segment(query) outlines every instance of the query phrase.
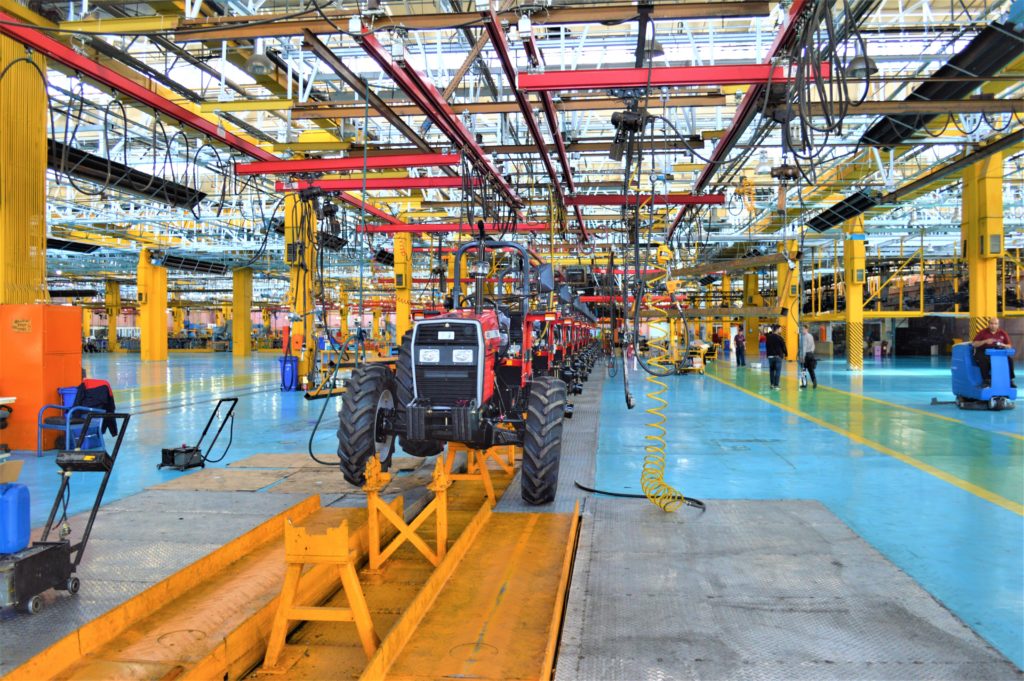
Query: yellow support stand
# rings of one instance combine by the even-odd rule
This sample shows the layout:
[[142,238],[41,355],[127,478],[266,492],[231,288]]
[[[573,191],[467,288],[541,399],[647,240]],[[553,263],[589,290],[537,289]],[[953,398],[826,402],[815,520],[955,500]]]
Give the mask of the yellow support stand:
[[[446,556],[448,537],[447,492],[452,480],[439,458],[435,467],[432,482],[426,487],[434,492],[434,498],[411,523],[407,523],[387,504],[380,499],[380,493],[391,480],[391,475],[382,471],[380,463],[376,456],[371,456],[366,467],[366,482],[362,488],[367,496],[369,548],[369,570],[374,571],[379,570],[387,559],[405,543],[411,544],[436,568]],[[435,519],[436,543],[432,550],[416,532],[432,515]],[[381,548],[382,519],[397,528],[398,534],[385,548]]]
[[[297,527],[288,519],[285,526],[285,556],[287,567],[277,611],[273,621],[262,671],[282,673],[287,671],[287,666],[280,664],[290,621],[354,622],[367,658],[372,657],[380,644],[358,576],[351,552],[347,520],[337,528],[328,528],[325,534],[310,534],[305,528]],[[295,604],[303,571],[306,564],[320,564],[337,565],[341,583],[350,607],[346,608]]]
[[[491,507],[496,506],[496,496],[490,474],[490,470],[487,464],[488,460],[494,460],[502,470],[510,475],[514,474],[517,448],[513,445],[497,446],[484,450],[471,448],[462,443],[450,443],[444,457],[446,470],[451,480],[473,480],[480,481],[483,485]],[[452,473],[456,455],[463,450],[467,455],[467,466],[466,473]]]

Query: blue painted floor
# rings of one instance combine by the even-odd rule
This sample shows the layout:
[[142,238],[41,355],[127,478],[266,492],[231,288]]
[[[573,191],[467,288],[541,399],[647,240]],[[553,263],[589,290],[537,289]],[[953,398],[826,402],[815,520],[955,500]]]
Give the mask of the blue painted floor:
[[[948,358],[868,360],[863,375],[850,374],[840,362],[819,363],[819,390],[799,390],[794,363],[788,363],[780,391],[769,392],[767,370],[739,369],[720,361],[703,377],[691,375],[669,377],[666,479],[684,494],[706,500],[713,514],[715,499],[817,499],[1021,668],[1024,662],[1024,408],[1001,412],[962,412],[951,406],[928,406],[932,396],[950,400]],[[621,377],[605,382],[596,483],[600,489],[638,493],[649,416],[642,411],[654,403],[640,396],[648,390],[642,375],[630,375],[639,406],[631,412],[624,405]]]
[[[172,354],[169,362],[142,363],[135,354],[85,355],[82,362],[89,376],[108,379],[114,388],[118,409],[132,415],[118,461],[104,497],[104,503],[138,492],[147,487],[187,474],[167,469],[157,470],[162,448],[196,443],[219,397],[239,396],[232,445],[222,464],[247,457],[255,453],[306,453],[310,434],[326,400],[306,401],[300,392],[281,393],[276,354],[260,354],[248,359],[235,359],[227,353],[195,354]],[[28,485],[32,495],[32,526],[41,526],[45,521],[60,482],[52,451],[40,458],[24,453],[15,456],[26,461],[20,482]],[[327,461],[336,462],[337,401],[331,399],[313,447]],[[72,479],[71,514],[89,509],[102,475],[77,474]],[[226,427],[212,455],[215,459],[227,443],[229,432]],[[114,441],[107,436],[108,450]]]
[[[962,412],[951,406],[930,407],[931,396],[950,400],[948,358],[867,360],[863,375],[848,374],[838,361],[819,364],[820,389],[803,391],[797,389],[795,364],[788,364],[782,392],[767,391],[767,371],[734,368],[721,361],[704,377],[689,375],[669,378],[667,479],[685,494],[707,500],[712,514],[715,499],[817,499],[1019,666],[1024,664],[1024,406],[1009,412]],[[279,391],[276,354],[237,360],[226,354],[180,354],[165,363],[141,363],[135,355],[87,355],[83,363],[91,376],[108,378],[115,387],[118,407],[134,415],[106,498],[108,502],[184,474],[156,468],[162,448],[196,440],[216,400],[222,396],[240,396],[233,446],[226,463],[258,453],[305,453],[309,435],[325,402]],[[604,384],[596,485],[604,489],[637,493],[644,452],[646,384],[634,373],[633,384],[639,407],[629,412],[624,406],[620,376]],[[33,494],[33,525],[43,524],[59,482],[52,452],[40,459],[28,455],[22,478]],[[335,461],[336,402],[331,401],[313,449]],[[86,510],[92,500],[98,476],[75,475],[70,512]]]

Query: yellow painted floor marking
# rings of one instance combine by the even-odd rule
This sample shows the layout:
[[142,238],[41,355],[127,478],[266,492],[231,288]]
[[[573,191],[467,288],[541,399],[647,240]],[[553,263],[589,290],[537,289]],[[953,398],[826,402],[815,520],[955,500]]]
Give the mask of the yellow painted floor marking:
[[[819,384],[819,389],[828,390],[855,397],[860,399],[877,403],[894,408],[908,411],[930,417],[964,425],[972,428],[977,427],[972,424],[963,420],[900,404],[822,384]],[[1024,435],[1000,431],[985,431],[996,434],[1024,441]],[[788,382],[792,382],[798,380],[787,376],[783,378]]]
[[706,376],[719,382],[839,434],[858,443],[890,456],[985,500],[1024,517],[1024,505],[1010,500],[979,486],[961,479],[913,457],[870,440],[783,403],[770,399],[717,376],[707,373]]

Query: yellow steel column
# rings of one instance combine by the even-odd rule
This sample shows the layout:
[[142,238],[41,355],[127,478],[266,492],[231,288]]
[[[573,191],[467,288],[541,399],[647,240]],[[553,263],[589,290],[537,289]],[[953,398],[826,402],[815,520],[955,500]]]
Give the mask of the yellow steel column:
[[173,336],[183,336],[185,329],[185,309],[179,299],[172,299],[171,303],[172,325],[171,332]]
[[298,357],[298,374],[301,382],[309,375],[313,359],[313,334],[314,330],[313,311],[315,303],[314,274],[316,258],[316,248],[310,237],[313,231],[310,226],[315,224],[316,216],[310,203],[300,201],[296,194],[286,195],[284,207],[286,249],[285,260],[290,267],[288,298],[285,303],[290,306],[293,317],[290,334],[291,354]]
[[998,315],[998,285],[997,270],[998,260],[1003,254],[1002,179],[1003,157],[1000,152],[974,164],[963,171],[962,226],[963,251],[968,266],[970,330],[970,339],[980,330],[988,325],[989,319]]
[[339,318],[340,322],[339,333],[341,343],[345,343],[349,336],[349,325],[348,321],[349,315],[349,296],[347,290],[339,290]]
[[380,328],[380,323],[382,312],[379,306],[372,309],[372,317],[370,339],[377,340],[381,337]]
[[731,290],[732,285],[731,280],[731,276],[727,273],[723,273],[721,281],[721,287],[723,315],[721,319],[722,325],[722,333],[721,335],[723,342],[731,339],[731,332],[732,320],[730,316],[731,300],[732,295]]
[[863,287],[866,280],[865,273],[865,255],[864,222],[863,216],[858,216],[846,222],[844,226],[846,237],[843,246],[844,272],[846,339],[847,348],[846,352],[848,369],[852,371],[862,371],[864,355],[863,346]]
[[778,250],[788,255],[791,260],[779,264],[777,271],[777,297],[782,310],[779,322],[782,326],[781,333],[786,343],[788,360],[796,360],[798,351],[798,307],[800,297],[798,292],[799,274],[796,268],[791,268],[789,263],[793,261],[798,245],[795,240],[788,240],[779,244]]
[[108,351],[113,352],[119,350],[117,331],[117,319],[121,311],[121,299],[119,283],[115,281],[105,281],[105,309],[107,317],[108,340],[107,345]]
[[400,343],[405,333],[411,329],[412,256],[412,235],[408,233],[396,233],[394,237],[394,270],[396,295],[395,322],[395,343]]
[[92,309],[88,307],[82,307],[82,331],[83,339],[86,339],[91,336]]
[[251,355],[252,341],[252,320],[251,313],[253,293],[253,270],[249,268],[241,268],[233,271],[232,326],[232,354],[236,357],[245,357]]
[[152,252],[148,249],[142,249],[139,258],[137,279],[140,319],[140,358],[144,361],[161,361],[167,359],[167,272],[165,268],[151,263]]
[[[755,358],[759,356],[759,341],[761,321],[758,317],[745,316],[744,323],[747,355]],[[759,277],[757,272],[749,272],[744,275],[743,290],[743,302],[745,307],[753,307],[761,305],[763,300],[759,292]]]
[[[46,226],[45,203],[46,198],[47,134],[46,94],[42,79],[31,63],[19,62],[10,68],[0,85],[0,304],[33,304],[49,302],[46,280]],[[6,37],[0,36],[0,70],[26,55],[25,46]],[[45,74],[45,60],[35,52],[31,58]]]

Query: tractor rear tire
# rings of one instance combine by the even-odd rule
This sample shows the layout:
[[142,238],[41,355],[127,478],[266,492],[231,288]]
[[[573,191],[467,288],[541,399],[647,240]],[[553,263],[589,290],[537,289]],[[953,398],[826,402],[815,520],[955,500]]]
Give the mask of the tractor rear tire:
[[379,411],[383,408],[395,408],[395,379],[391,371],[383,366],[363,364],[355,369],[349,379],[339,415],[339,426],[338,431],[340,467],[346,481],[355,486],[365,485],[365,466],[371,456],[378,456],[385,471],[388,467],[394,448],[394,437],[389,433],[377,433],[380,422]]
[[[396,367],[396,396],[398,407],[402,411],[414,399],[413,386],[411,343],[412,332],[410,331],[403,335]],[[436,455],[443,451],[445,443],[437,440],[414,440],[400,435],[399,440],[400,447],[408,454],[419,457],[428,457]]]
[[566,400],[566,386],[563,381],[548,377],[542,377],[533,381],[528,402],[521,475],[522,498],[527,504],[536,505],[549,503],[555,499],[562,442],[562,429]]

